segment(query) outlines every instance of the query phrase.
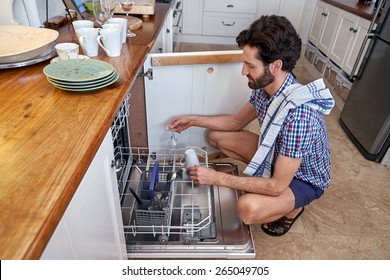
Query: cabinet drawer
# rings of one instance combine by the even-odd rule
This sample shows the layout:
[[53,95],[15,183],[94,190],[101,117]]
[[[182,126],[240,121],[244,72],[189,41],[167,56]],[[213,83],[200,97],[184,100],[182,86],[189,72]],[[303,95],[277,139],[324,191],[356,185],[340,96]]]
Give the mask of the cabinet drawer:
[[246,1],[238,0],[205,0],[204,7],[204,11],[224,12],[241,13],[255,13],[256,11],[257,1],[255,0],[244,0]]
[[205,12],[203,22],[203,35],[227,36],[236,37],[242,30],[247,29],[254,19],[254,15],[246,14],[237,14],[217,13]]

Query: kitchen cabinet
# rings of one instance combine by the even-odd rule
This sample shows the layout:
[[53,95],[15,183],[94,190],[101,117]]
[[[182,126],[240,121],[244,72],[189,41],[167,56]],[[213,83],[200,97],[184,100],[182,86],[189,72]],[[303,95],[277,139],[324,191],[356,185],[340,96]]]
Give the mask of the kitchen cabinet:
[[325,3],[319,0],[315,9],[314,15],[311,27],[309,31],[308,40],[320,49],[324,54],[328,54],[330,48],[333,41],[334,33],[337,27],[339,17],[341,10],[335,7]]
[[[251,90],[247,84],[247,78],[241,75],[242,63],[240,59],[242,51],[224,51],[220,52],[205,52],[166,54],[150,54],[144,65],[144,69],[150,69],[153,73],[153,79],[145,78],[145,86],[148,139],[149,147],[163,147],[167,145],[170,135],[166,128],[169,120],[176,116],[187,114],[204,115],[213,115],[235,113],[248,100]],[[177,136],[183,145],[189,144],[206,149],[209,154],[216,151],[209,145],[206,138],[205,129],[201,128],[191,127]],[[231,62],[232,58],[237,61]]]
[[153,53],[168,53],[173,52],[173,11],[171,8],[168,13],[167,18],[163,25],[157,38],[150,52]]
[[269,15],[273,14],[285,16],[289,19],[300,35],[303,41],[306,41],[307,35],[306,25],[310,22],[311,18],[314,0],[297,0],[295,1],[281,0],[270,1],[266,0],[249,0],[245,1],[233,0],[187,0],[183,2],[183,35],[180,39],[184,42],[191,42],[217,44],[236,44],[235,39],[239,32],[245,29],[257,18],[263,15]]
[[274,14],[284,16],[289,19],[289,20],[293,25],[299,33],[300,23],[301,19],[303,15],[303,11],[306,0],[297,0],[293,1],[287,0],[276,0],[272,1],[264,0],[258,0],[257,19],[263,15],[270,15]]
[[344,71],[350,74],[357,58],[358,53],[363,42],[364,38],[368,32],[370,24],[368,20],[364,19],[350,13],[343,11],[340,17],[337,27],[335,31],[333,42],[331,47],[329,51],[328,57],[336,64],[341,67]]
[[194,1],[183,1],[183,35],[180,39],[184,42],[189,42],[223,44],[235,44],[235,39],[239,32],[248,27],[255,18],[257,6],[257,0],[249,0],[245,1],[233,0],[196,0]]
[[314,45],[334,63],[348,74],[350,74],[357,58],[358,53],[369,28],[370,24],[368,20],[321,1],[318,1],[313,18],[308,37],[309,41]]
[[114,154],[111,129],[107,134],[86,173],[42,255],[40,259],[127,259],[122,219],[120,209],[119,195],[115,168],[111,167]]
[[187,1],[183,1],[183,34],[194,35],[201,35],[202,33],[203,12],[203,8],[204,0],[190,0],[192,1],[185,0]]

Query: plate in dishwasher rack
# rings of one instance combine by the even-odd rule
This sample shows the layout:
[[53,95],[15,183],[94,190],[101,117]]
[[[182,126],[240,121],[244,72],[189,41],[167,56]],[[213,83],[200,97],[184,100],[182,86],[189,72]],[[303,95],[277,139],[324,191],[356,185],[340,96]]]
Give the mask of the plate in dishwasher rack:
[[61,61],[47,65],[43,70],[45,75],[53,80],[64,81],[75,83],[80,83],[88,81],[98,81],[105,78],[110,75],[115,71],[114,67],[110,64],[105,62],[93,59],[73,59],[71,60],[67,60]]

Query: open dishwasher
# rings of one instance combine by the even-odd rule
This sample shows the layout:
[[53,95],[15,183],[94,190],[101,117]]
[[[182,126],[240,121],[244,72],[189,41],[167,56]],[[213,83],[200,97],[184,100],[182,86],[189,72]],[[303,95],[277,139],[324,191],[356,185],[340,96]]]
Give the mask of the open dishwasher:
[[[255,252],[250,227],[242,223],[236,212],[236,204],[241,192],[221,186],[194,184],[184,166],[184,153],[187,148],[178,148],[173,150],[166,147],[148,148],[141,148],[131,147],[127,123],[128,109],[127,99],[118,113],[112,126],[117,174],[124,231],[128,258],[255,258]],[[195,150],[202,165],[227,173],[238,175],[238,169],[236,165],[228,163],[209,163],[206,150],[195,147],[190,147]]]

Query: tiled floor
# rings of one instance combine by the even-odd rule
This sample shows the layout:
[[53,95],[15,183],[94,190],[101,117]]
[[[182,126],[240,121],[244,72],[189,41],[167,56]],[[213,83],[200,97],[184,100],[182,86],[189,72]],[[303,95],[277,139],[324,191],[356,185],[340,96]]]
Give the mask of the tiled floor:
[[[289,233],[281,237],[272,237],[263,233],[259,226],[252,226],[253,237],[256,247],[256,259],[313,259],[317,260],[340,259],[358,260],[375,259],[390,259],[390,169],[380,164],[366,160],[355,147],[341,128],[338,122],[340,111],[336,106],[326,120],[332,149],[331,184],[322,198],[305,207],[305,211],[292,228]],[[316,79],[304,67],[303,58],[301,58],[294,72],[301,83],[306,83]],[[181,44],[181,51],[213,50],[215,46],[191,44],[189,49],[186,44]],[[216,50],[230,48],[225,46],[216,46]],[[243,164],[236,162],[242,171]],[[222,161],[233,161],[227,158]],[[237,47],[231,46],[232,50]]]

